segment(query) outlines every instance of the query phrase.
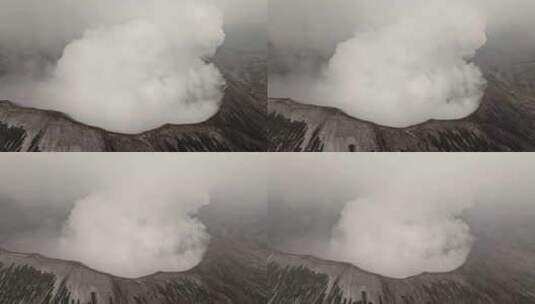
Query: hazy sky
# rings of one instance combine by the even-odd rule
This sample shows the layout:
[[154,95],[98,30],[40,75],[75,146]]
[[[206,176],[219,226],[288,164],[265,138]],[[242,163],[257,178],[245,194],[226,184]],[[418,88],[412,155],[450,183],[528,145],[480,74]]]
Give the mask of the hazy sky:
[[268,12],[268,0],[253,0],[255,1],[247,0],[211,0],[214,4],[222,8],[225,17],[225,21],[227,25],[242,24],[247,27],[247,23],[254,23],[265,24],[267,22]]
[[[421,0],[379,0],[375,1],[357,0],[334,0],[330,1],[320,0],[271,0],[270,5],[270,21],[269,25],[272,42],[284,48],[290,47],[314,49],[327,53],[332,52],[338,43],[351,37],[356,30],[369,28],[381,24],[392,22],[396,17],[409,11],[413,8],[412,4]],[[535,3],[530,0],[465,0],[464,3],[473,5],[484,15],[487,21],[489,35],[493,36],[499,33],[517,33],[519,39],[533,37],[532,29],[535,21]],[[445,3],[450,1],[441,1]]]

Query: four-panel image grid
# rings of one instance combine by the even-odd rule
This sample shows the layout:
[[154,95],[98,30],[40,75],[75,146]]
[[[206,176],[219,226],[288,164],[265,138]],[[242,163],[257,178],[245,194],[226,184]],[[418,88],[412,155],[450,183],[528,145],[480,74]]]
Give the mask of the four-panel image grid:
[[535,139],[535,0],[0,0],[0,153],[0,184],[0,304],[535,304],[535,153]]

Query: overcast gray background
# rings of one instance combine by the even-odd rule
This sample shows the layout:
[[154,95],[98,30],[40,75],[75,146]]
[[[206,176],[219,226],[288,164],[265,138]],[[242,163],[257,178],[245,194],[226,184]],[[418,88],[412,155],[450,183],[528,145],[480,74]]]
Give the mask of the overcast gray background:
[[[148,155],[49,154],[37,155],[5,154],[0,157],[3,177],[0,181],[0,246],[29,251],[33,246],[31,240],[41,241],[44,236],[58,233],[74,202],[98,186],[107,183],[118,172],[144,171],[157,172],[158,168],[169,168],[184,176],[200,175],[213,185],[213,191],[224,204],[215,205],[209,213],[215,220],[219,213],[228,215],[233,221],[248,221],[252,218],[265,216],[266,204],[269,195],[269,233],[275,246],[280,247],[310,230],[328,236],[330,227],[347,201],[384,189],[398,177],[403,175],[427,177],[419,184],[410,185],[415,187],[466,182],[473,178],[474,184],[463,185],[473,191],[491,218],[498,218],[502,215],[515,214],[531,216],[534,210],[535,184],[535,155],[525,154],[371,154],[348,155],[344,154],[302,154],[254,155],[250,154],[186,155]],[[241,212],[253,214],[251,218],[242,218]]]
[[[375,1],[357,0],[334,0],[330,1],[320,0],[271,0],[269,4],[270,16],[269,22],[270,40],[276,48],[286,51],[306,50],[319,52],[323,55],[330,56],[337,44],[351,37],[358,30],[366,29],[379,24],[387,24],[392,17],[401,14],[404,9],[411,9],[410,3],[420,1],[382,0]],[[513,50],[518,47],[510,43],[525,44],[531,47],[535,46],[534,35],[532,29],[535,24],[535,2],[528,0],[466,0],[467,3],[472,3],[486,16],[488,28],[487,33],[490,38],[490,43],[506,49]]]
[[[266,214],[265,163],[259,155],[232,156],[227,154],[211,155],[166,155],[146,154],[142,155],[126,154],[109,155],[97,154],[45,154],[41,155],[3,154],[0,159],[3,177],[0,181],[0,247],[13,250],[47,253],[53,252],[54,241],[61,235],[61,229],[76,201],[126,175],[134,175],[154,177],[173,175],[178,180],[191,179],[191,185],[178,184],[172,185],[180,191],[187,192],[194,185],[201,184],[210,189],[212,203],[202,208],[199,216],[208,228],[210,233],[216,236],[238,238],[256,242],[265,243],[265,229],[262,225]],[[167,180],[163,187],[174,182]],[[143,185],[132,185],[133,190]]]

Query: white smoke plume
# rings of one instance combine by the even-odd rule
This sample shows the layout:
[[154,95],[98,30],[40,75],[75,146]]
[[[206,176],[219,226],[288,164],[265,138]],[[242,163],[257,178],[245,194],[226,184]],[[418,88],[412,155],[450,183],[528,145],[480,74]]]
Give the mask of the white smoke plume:
[[403,127],[423,122],[432,119],[455,119],[464,117],[476,110],[483,95],[485,81],[479,69],[472,63],[467,62],[485,42],[485,24],[483,18],[475,11],[464,5],[432,1],[425,1],[408,14],[392,24],[371,31],[359,32],[351,39],[339,45],[326,71],[324,84],[329,103],[344,110],[350,115],[384,125],[399,127]]
[[[21,1],[3,1],[0,5],[0,17],[7,26],[1,31],[0,46],[7,49],[8,61],[15,65],[15,73],[9,73],[0,80],[1,97],[23,105],[62,111],[79,121],[118,132],[135,133],[158,127],[166,123],[193,123],[206,120],[217,112],[226,82],[216,67],[208,61],[224,40],[222,11],[206,1],[181,0],[119,1],[82,1],[74,3],[62,0],[47,1],[46,6],[54,9],[40,9],[44,5],[40,2],[26,0]],[[25,20],[35,18],[28,24],[21,24],[20,20],[13,20],[17,14],[26,14]],[[48,56],[53,58],[45,64],[42,59]]]
[[445,272],[453,270],[463,265],[471,249],[473,238],[468,225],[462,218],[463,212],[475,205],[474,192],[468,185],[478,184],[469,172],[458,173],[453,169],[440,167],[430,168],[420,168],[416,167],[409,172],[396,172],[382,187],[378,187],[346,203],[340,214],[340,218],[333,229],[331,239],[323,255],[331,259],[350,262],[369,271],[391,277],[404,278],[427,272]]
[[328,63],[316,79],[292,75],[271,81],[272,91],[285,94],[309,103],[340,108],[354,117],[393,127],[404,127],[424,122],[431,119],[460,119],[470,114],[478,108],[487,83],[478,68],[470,61],[486,41],[486,18],[474,5],[465,1],[410,0],[406,1],[356,1],[353,5],[356,19],[361,18],[351,38],[339,43]]
[[[210,238],[205,227],[195,216],[199,208],[209,203],[206,189],[186,190],[178,190],[162,176],[147,178],[126,178],[93,192],[86,197],[76,202],[63,229],[63,234],[59,242],[59,255],[66,259],[80,261],[98,270],[125,277],[133,278],[151,274],[157,271],[182,271],[191,269],[201,261]],[[177,182],[176,178],[172,181]]]
[[386,195],[380,194],[375,197],[363,198],[347,203],[335,228],[326,256],[332,259],[350,262],[367,270],[392,277],[403,278],[426,272],[445,272],[453,270],[463,265],[471,249],[473,239],[469,227],[460,217],[462,212],[471,205],[466,199],[444,201],[435,197],[436,193],[430,193],[426,195],[410,193],[391,193],[387,191]]

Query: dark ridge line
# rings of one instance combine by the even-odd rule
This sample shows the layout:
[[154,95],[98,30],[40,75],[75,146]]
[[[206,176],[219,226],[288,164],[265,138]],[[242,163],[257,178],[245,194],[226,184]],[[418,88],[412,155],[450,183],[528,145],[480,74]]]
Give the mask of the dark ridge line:
[[128,137],[137,137],[153,133],[154,132],[161,131],[169,128],[180,127],[205,127],[212,122],[213,119],[220,113],[220,109],[213,115],[207,119],[201,122],[188,124],[173,124],[169,123],[163,124],[159,127],[136,133],[124,133],[108,130],[104,128],[92,125],[87,124],[79,121],[71,117],[67,114],[60,111],[47,109],[42,109],[34,107],[29,107],[18,105],[18,104],[8,100],[0,100],[0,106],[6,104],[10,107],[14,109],[19,109],[29,111],[46,113],[53,117],[57,118],[64,119],[72,123],[97,131],[110,135],[114,135]]
[[[301,108],[301,109],[309,107],[312,109],[320,109],[329,113],[343,116],[343,117],[358,121],[362,123],[369,124],[376,127],[388,130],[409,130],[413,128],[423,127],[428,124],[433,123],[451,123],[460,122],[474,117],[481,108],[485,100],[487,93],[488,85],[481,100],[480,105],[475,111],[464,117],[456,119],[432,119],[416,124],[405,127],[393,127],[379,124],[374,122],[349,115],[341,109],[334,107],[305,103],[288,97],[268,97],[268,113],[269,115],[276,114],[276,111],[271,111],[269,108],[269,103],[283,103],[290,104],[290,106],[296,106]],[[498,84],[493,78],[486,80],[490,83]]]
[[[335,107],[323,106],[313,104],[309,104],[294,100],[290,98],[268,98],[268,103],[283,103],[290,104],[290,106],[298,107],[301,109],[306,109],[308,106],[311,109],[322,110],[331,114],[340,115],[346,118],[370,125],[374,127],[379,128],[390,130],[410,130],[410,129],[424,126],[430,123],[447,123],[460,122],[464,120],[468,119],[475,115],[478,110],[475,111],[469,115],[462,118],[448,120],[446,119],[430,119],[424,122],[412,125],[405,127],[394,127],[383,125],[377,123],[352,116],[340,109]],[[268,108],[269,115],[277,114],[277,110],[269,110]]]
[[[282,256],[280,257],[288,256],[302,259],[308,261],[320,263],[324,265],[335,266],[344,266],[347,268],[353,269],[364,273],[378,277],[380,279],[385,279],[395,281],[402,281],[414,279],[419,278],[425,276],[436,276],[448,274],[453,274],[461,270],[465,267],[466,262],[471,257],[472,251],[463,264],[462,265],[450,271],[444,272],[423,272],[419,274],[410,276],[405,278],[396,278],[383,275],[376,273],[371,271],[365,270],[356,265],[349,262],[330,260],[321,258],[308,254],[303,255],[285,252],[273,249],[271,253],[268,258],[268,263],[276,263],[276,261],[272,261],[272,257],[276,257],[275,254]],[[305,265],[299,265],[307,268],[313,272],[318,274],[322,274],[311,269]],[[344,273],[347,269],[343,270]],[[293,266],[291,265],[285,265],[288,266]]]
[[97,270],[83,263],[78,261],[55,258],[49,257],[45,255],[37,253],[26,253],[11,251],[6,249],[0,248],[0,254],[5,253],[12,255],[19,256],[24,259],[35,258],[41,260],[45,260],[53,262],[67,264],[72,267],[80,267],[95,273],[107,276],[116,279],[126,281],[136,281],[148,279],[155,277],[159,275],[179,275],[190,274],[195,271],[204,259],[204,255],[200,263],[196,265],[192,268],[188,270],[172,272],[168,271],[158,271],[151,274],[146,275],[139,277],[133,278],[129,278],[116,275],[103,271]]

